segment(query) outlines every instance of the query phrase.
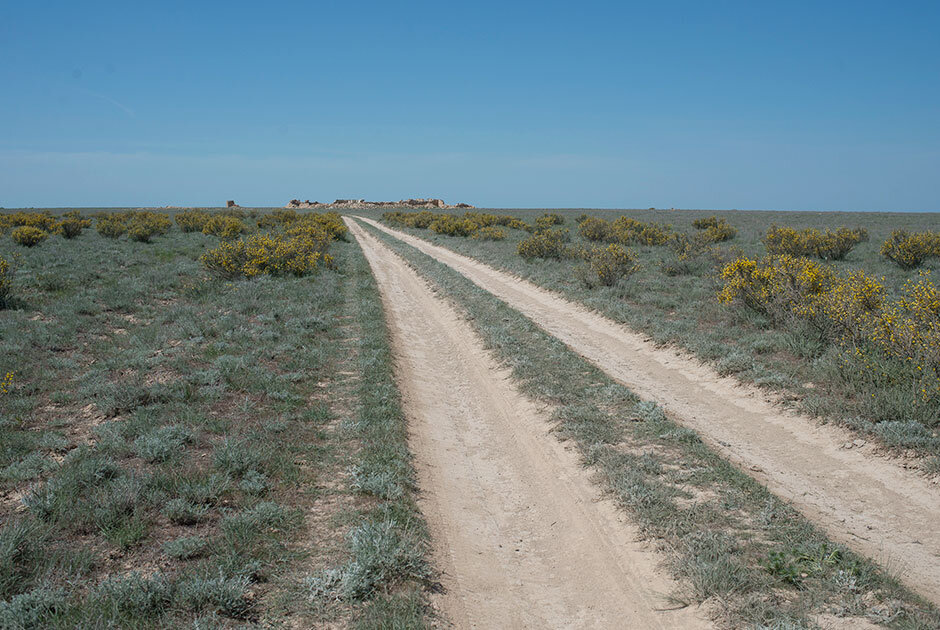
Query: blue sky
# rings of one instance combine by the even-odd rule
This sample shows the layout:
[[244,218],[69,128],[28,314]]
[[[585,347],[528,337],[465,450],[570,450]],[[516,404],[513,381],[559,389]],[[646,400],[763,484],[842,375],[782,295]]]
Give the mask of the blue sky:
[[281,205],[294,196],[325,201],[340,197],[378,199],[429,196],[493,207],[646,207],[835,210],[940,210],[940,3],[936,2],[392,2],[224,3],[44,2],[3,2],[0,23],[0,206],[218,205],[231,198],[244,205]]

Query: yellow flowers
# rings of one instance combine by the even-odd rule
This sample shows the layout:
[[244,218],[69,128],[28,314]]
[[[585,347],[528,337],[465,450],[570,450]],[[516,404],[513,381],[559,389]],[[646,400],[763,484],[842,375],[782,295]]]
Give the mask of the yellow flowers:
[[538,232],[518,243],[517,250],[518,254],[527,260],[535,258],[548,258],[561,259],[568,256],[566,243],[570,238],[567,230],[553,229]]
[[429,225],[430,230],[436,233],[449,235],[466,237],[471,235],[481,227],[478,223],[466,218],[461,218],[451,215],[441,215]]
[[245,277],[250,278],[262,274],[278,276],[287,275],[303,276],[315,272],[320,265],[332,266],[333,258],[324,251],[330,240],[329,235],[321,230],[318,235],[308,230],[294,235],[282,234],[260,234],[233,241],[224,241],[217,247],[206,252],[200,259],[210,271],[226,277]]
[[15,373],[12,371],[8,371],[2,379],[0,379],[0,396],[6,395],[6,394],[13,389],[14,381],[14,377]]
[[[526,230],[532,229],[517,217],[473,212],[467,212],[461,217],[457,215],[444,213],[436,213],[426,210],[417,212],[410,212],[392,211],[383,213],[382,218],[385,222],[413,228],[424,229],[430,228],[438,233],[447,234],[453,236],[471,236],[480,228],[494,226],[500,226]],[[431,226],[436,223],[436,228]]]
[[910,269],[920,266],[928,257],[940,257],[940,233],[927,231],[919,233],[909,233],[904,230],[895,230],[889,239],[884,242],[880,250],[881,254],[905,269]]
[[12,240],[20,245],[27,247],[32,247],[43,241],[48,237],[48,233],[39,228],[27,225],[16,227],[11,233]]
[[701,240],[706,243],[715,243],[730,240],[737,234],[737,229],[727,223],[725,219],[715,216],[694,220],[692,226],[701,232],[699,234]]
[[96,228],[99,234],[111,238],[118,238],[126,233],[130,239],[141,242],[150,242],[153,236],[166,234],[172,225],[168,214],[145,211],[126,211],[122,212],[100,215],[97,221]]
[[347,240],[347,234],[348,230],[340,215],[336,212],[316,213],[300,213],[292,209],[278,209],[258,220],[258,228],[263,229],[277,227],[289,227],[301,224],[309,224],[325,231],[331,240]]
[[645,223],[622,215],[612,223],[611,228],[614,239],[623,244],[630,244],[654,246],[663,245],[669,241],[672,229],[670,225],[651,223]]
[[632,244],[654,246],[666,244],[671,239],[672,230],[671,226],[662,224],[642,222],[626,216],[622,216],[612,222],[596,217],[584,217],[579,223],[579,232],[584,238],[594,241],[612,241],[627,245]]
[[471,238],[478,240],[504,240],[506,237],[506,232],[498,227],[490,226],[484,226],[473,232]]
[[606,241],[611,240],[612,232],[611,222],[598,217],[586,217],[578,223],[579,234],[584,238],[593,241]]
[[12,283],[15,271],[15,266],[12,260],[0,256],[0,309],[5,308],[9,303],[12,297],[13,290]]
[[796,256],[812,256],[827,260],[842,260],[859,243],[868,240],[868,232],[862,228],[849,229],[845,227],[841,227],[834,231],[828,229],[824,232],[814,229],[796,230],[792,228],[773,225],[768,231],[765,237],[764,242],[768,252],[772,254],[784,254]]
[[[940,290],[933,283],[928,272],[922,272],[917,279],[905,284],[901,297],[894,301],[888,301],[884,284],[860,271],[844,276],[839,275],[831,268],[806,259],[789,256],[769,256],[761,260],[740,258],[726,265],[719,274],[724,285],[717,295],[720,302],[727,304],[738,302],[768,315],[779,323],[799,321],[808,325],[833,342],[840,344],[857,365],[883,379],[914,378],[913,389],[924,403],[940,397]],[[906,366],[900,373],[886,366],[882,358]]]
[[182,231],[187,233],[196,232],[202,232],[212,216],[210,213],[198,210],[190,210],[180,212],[175,215],[175,221]]
[[4,232],[8,229],[13,227],[26,226],[36,228],[44,232],[51,232],[55,229],[56,219],[47,211],[42,212],[18,212],[6,214],[0,214],[0,232]]
[[611,244],[604,248],[595,248],[588,255],[588,264],[592,273],[601,285],[610,286],[616,284],[619,280],[635,273],[638,269],[636,254],[617,244]]
[[224,239],[231,239],[236,238],[242,234],[246,229],[242,221],[235,217],[223,215],[215,215],[206,220],[201,231],[207,235],[214,235]]

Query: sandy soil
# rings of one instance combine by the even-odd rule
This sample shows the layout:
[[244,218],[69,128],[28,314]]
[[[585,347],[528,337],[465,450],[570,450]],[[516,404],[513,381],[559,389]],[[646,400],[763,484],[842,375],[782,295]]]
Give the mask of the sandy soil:
[[576,455],[551,435],[548,414],[514,389],[506,373],[484,349],[482,342],[451,306],[435,296],[425,282],[398,256],[347,218],[370,263],[383,296],[396,355],[396,375],[400,382],[421,491],[421,509],[430,524],[437,566],[442,570],[444,591],[435,601],[446,619],[459,628],[710,628],[699,608],[674,609],[663,596],[677,587],[660,568],[663,557],[639,540],[637,532],[591,482]]
[[873,454],[871,445],[849,448],[855,436],[837,426],[819,425],[810,418],[781,409],[756,388],[720,376],[708,365],[670,348],[657,348],[651,341],[621,325],[524,280],[438,246],[367,219],[362,219],[451,267],[501,299],[645,399],[655,400],[676,420],[696,430],[711,446],[827,530],[831,537],[872,558],[900,576],[908,586],[940,605],[940,486],[890,460]]

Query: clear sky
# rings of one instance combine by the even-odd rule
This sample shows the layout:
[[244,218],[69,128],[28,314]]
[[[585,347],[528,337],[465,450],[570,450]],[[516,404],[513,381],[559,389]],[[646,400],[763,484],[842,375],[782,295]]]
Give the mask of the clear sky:
[[0,206],[220,205],[228,198],[245,205],[282,205],[294,196],[322,201],[348,197],[382,200],[425,195],[493,207],[642,207],[855,210],[940,210],[940,1],[691,2],[447,2],[58,2],[9,0],[0,4]]

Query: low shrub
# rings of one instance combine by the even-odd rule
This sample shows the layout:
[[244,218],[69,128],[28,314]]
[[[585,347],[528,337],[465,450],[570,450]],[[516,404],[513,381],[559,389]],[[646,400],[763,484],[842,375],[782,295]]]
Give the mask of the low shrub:
[[569,256],[566,243],[571,239],[567,230],[555,229],[551,230],[538,231],[518,244],[517,251],[520,256],[527,260],[538,258],[562,259]]
[[18,212],[6,214],[0,214],[0,232],[4,232],[9,229],[23,226],[36,228],[45,232],[51,232],[55,230],[56,220],[48,210],[41,212]]
[[152,237],[166,234],[172,225],[169,216],[161,213],[145,212],[137,212],[131,219],[127,228],[128,237],[132,240],[139,242],[151,242]]
[[769,256],[761,260],[740,258],[726,265],[719,275],[724,285],[718,295],[719,301],[731,305],[738,303],[767,315],[779,325],[802,324],[817,332],[820,338],[841,347],[843,369],[854,371],[858,381],[871,384],[864,391],[888,395],[895,391],[905,392],[908,402],[923,409],[935,408],[933,413],[927,412],[928,423],[937,424],[936,405],[940,403],[940,290],[932,282],[928,271],[904,285],[900,299],[888,301],[884,284],[860,271],[845,275],[838,274],[831,268],[801,257]]
[[842,260],[859,243],[868,240],[867,230],[861,228],[850,229],[845,227],[841,227],[834,231],[828,229],[824,232],[814,229],[797,230],[790,228],[773,225],[767,232],[764,239],[765,246],[770,254],[798,256],[811,256],[827,260]]
[[0,309],[6,308],[11,304],[14,294],[13,283],[16,268],[15,259],[0,256]]
[[27,247],[32,247],[38,244],[48,238],[48,233],[36,227],[24,225],[19,227],[14,228],[11,234],[13,241],[20,245]]
[[86,227],[84,220],[72,218],[67,218],[60,221],[56,226],[56,232],[67,239],[75,238],[80,235],[84,227]]
[[723,218],[719,218],[714,216],[693,221],[693,227],[699,231],[700,237],[706,242],[713,243],[726,241],[735,237],[737,233],[737,229],[732,226]]
[[219,215],[209,217],[205,223],[202,230],[203,234],[217,236],[224,239],[231,239],[236,238],[246,231],[246,227],[240,219],[234,217]]
[[536,231],[541,231],[550,229],[557,225],[563,225],[565,221],[564,217],[557,213],[546,213],[536,218],[534,223]]
[[928,231],[917,233],[909,233],[904,230],[894,230],[891,235],[882,245],[879,253],[905,269],[912,269],[918,267],[927,259],[940,257],[940,233]]
[[452,215],[440,215],[429,225],[429,229],[435,233],[453,236],[460,236],[465,237],[470,236],[480,228],[479,224],[467,218],[462,218]]
[[724,218],[720,219],[717,216],[713,215],[709,217],[697,219],[692,222],[693,229],[701,230],[705,230],[712,227],[717,227],[724,222]]
[[595,217],[585,217],[579,224],[579,232],[582,237],[591,241],[607,241],[611,240],[613,233],[611,222],[601,218]]
[[301,276],[312,274],[318,270],[320,266],[332,266],[333,259],[326,251],[326,243],[330,242],[327,234],[310,226],[303,234],[290,235],[284,234],[259,234],[233,241],[224,241],[217,247],[206,252],[200,259],[206,268],[212,272],[225,277],[244,277],[249,278],[264,274],[278,276],[288,275]]
[[103,236],[110,238],[118,238],[125,234],[132,240],[140,242],[150,242],[154,236],[166,234],[172,225],[169,214],[147,211],[128,211],[122,212],[98,215],[96,230]]
[[127,232],[127,222],[121,217],[115,214],[98,218],[95,228],[99,234],[108,238],[118,238]]
[[615,220],[611,226],[613,239],[625,245],[641,245],[654,246],[665,245],[669,241],[672,229],[670,225],[643,222],[623,216]]
[[182,231],[186,233],[198,232],[202,232],[212,215],[206,211],[194,210],[178,212],[175,216],[175,221]]
[[604,248],[594,248],[587,257],[587,264],[590,270],[592,282],[587,282],[588,286],[592,288],[594,281],[604,286],[611,286],[634,273],[639,269],[637,255],[617,244],[611,244]]
[[471,238],[479,240],[503,240],[507,237],[505,231],[497,227],[489,226],[482,227],[475,231],[471,236]]
[[301,214],[295,210],[291,209],[277,209],[267,214],[258,219],[257,223],[258,229],[268,229],[274,227],[287,225],[300,220]]
[[316,213],[312,212],[303,214],[291,209],[279,209],[260,218],[257,223],[260,229],[268,229],[276,227],[290,228],[299,225],[307,225],[317,227],[326,233],[331,240],[347,240],[348,229],[339,214],[335,212]]

